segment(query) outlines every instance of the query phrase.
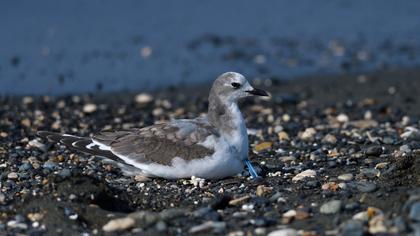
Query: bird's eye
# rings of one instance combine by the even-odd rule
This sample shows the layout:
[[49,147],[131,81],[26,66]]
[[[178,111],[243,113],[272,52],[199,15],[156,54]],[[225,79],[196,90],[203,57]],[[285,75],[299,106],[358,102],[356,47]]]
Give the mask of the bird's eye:
[[235,87],[233,88],[237,89],[242,85],[239,83],[234,82],[230,84],[233,86],[231,87]]

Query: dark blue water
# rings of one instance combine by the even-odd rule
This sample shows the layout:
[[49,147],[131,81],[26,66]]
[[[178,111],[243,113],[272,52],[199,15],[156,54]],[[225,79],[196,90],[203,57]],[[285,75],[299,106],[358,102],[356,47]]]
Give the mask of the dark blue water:
[[259,77],[292,78],[296,76],[310,74],[352,72],[380,69],[387,67],[414,66],[420,64],[420,0],[395,1],[387,0],[368,1],[364,0],[340,1],[334,0],[279,1],[275,0],[257,1],[199,1],[195,0],[173,1],[149,1],[73,0],[69,1],[45,0],[41,1],[0,1],[0,94],[53,94],[91,92],[98,90],[107,91],[151,89],[211,80],[224,71],[239,71],[251,78]]

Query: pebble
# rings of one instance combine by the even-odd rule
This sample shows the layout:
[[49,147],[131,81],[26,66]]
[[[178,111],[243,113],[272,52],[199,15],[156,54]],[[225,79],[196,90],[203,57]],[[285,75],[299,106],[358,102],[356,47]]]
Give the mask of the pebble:
[[345,181],[349,181],[353,180],[354,177],[353,174],[349,173],[345,173],[347,174],[342,174],[337,177],[339,180]]
[[409,216],[411,220],[418,222],[420,222],[420,202],[417,202],[415,203],[411,206]]
[[229,205],[234,205],[232,206],[239,205],[240,205],[244,203],[250,199],[250,196],[244,196],[242,197],[238,197],[240,198],[233,199],[229,201]]
[[342,205],[342,201],[338,200],[334,200],[327,202],[323,204],[320,208],[320,213],[327,214],[334,214],[338,213],[341,209]]
[[283,213],[283,214],[282,216],[286,218],[292,218],[296,216],[297,214],[296,210],[292,210],[294,209],[290,210],[286,211],[288,212]]
[[314,128],[306,128],[305,131],[300,134],[300,138],[303,140],[312,140],[314,136],[317,132]]
[[357,182],[356,185],[358,190],[364,193],[367,193],[374,192],[377,188],[376,184],[372,182],[364,181],[359,181],[361,182]]
[[406,140],[420,141],[420,132],[417,128],[413,127],[407,127],[406,126],[404,134],[403,132],[400,137]]
[[71,172],[69,169],[63,169],[59,171],[58,170],[57,175],[58,175],[63,178],[67,178],[71,176],[72,173]]
[[4,204],[6,199],[6,196],[2,193],[0,193],[0,204]]
[[18,179],[18,174],[15,172],[11,172],[6,176],[10,179]]
[[343,236],[363,236],[364,234],[364,226],[362,222],[358,220],[349,220],[340,225],[340,235]]
[[229,236],[243,236],[246,234],[244,232],[240,231],[232,231],[234,232],[230,232],[226,235]]
[[97,105],[92,103],[88,103],[84,105],[83,108],[83,112],[86,113],[92,113],[96,111],[97,109]]
[[345,114],[341,113],[343,114],[340,114],[336,117],[337,121],[341,123],[345,123],[349,122],[349,117]]
[[167,229],[167,225],[164,221],[160,221],[158,222],[157,222],[155,226],[156,230],[161,232],[166,230]]
[[339,185],[335,182],[328,182],[326,183],[321,186],[322,190],[335,192],[339,190]]
[[264,150],[270,149],[272,146],[272,142],[264,142],[257,144],[254,149],[256,150],[254,151],[260,152]]
[[267,236],[298,236],[298,232],[294,229],[288,228],[284,228],[286,229],[281,229],[270,232]]
[[356,210],[360,208],[360,204],[357,202],[350,202],[352,203],[347,203],[344,207],[344,209],[348,211],[352,211]]
[[268,187],[264,185],[259,185],[256,190],[256,195],[262,197],[269,195],[272,191],[273,189],[272,187]]
[[223,231],[226,227],[226,222],[219,222],[211,221],[207,221],[202,224],[191,227],[188,232],[191,234],[200,233],[201,233],[212,230],[215,233],[219,233]]
[[381,155],[383,151],[382,147],[380,146],[372,146],[367,148],[365,153],[369,156],[373,156],[377,157]]
[[146,104],[151,102],[152,100],[153,102],[153,96],[147,93],[141,93],[135,96],[135,102],[141,104]]
[[43,168],[51,170],[56,168],[57,166],[56,164],[50,161],[48,161],[43,164]]
[[11,228],[15,228],[25,230],[29,227],[28,226],[26,223],[22,223],[18,221],[14,220],[9,221],[7,223],[7,227]]
[[126,218],[120,218],[111,220],[101,228],[106,232],[110,232],[124,230],[131,228],[135,225],[135,221],[134,219],[129,217],[124,217]]
[[255,234],[260,235],[266,235],[266,230],[267,232],[266,228],[258,227],[260,228],[257,228],[254,230]]
[[403,152],[410,153],[411,151],[411,149],[409,145],[404,145],[400,146],[399,150]]
[[309,169],[307,170],[306,170],[298,174],[292,178],[292,181],[295,182],[300,181],[306,178],[314,178],[316,175],[316,171]]
[[370,179],[374,178],[379,176],[380,172],[378,169],[368,168],[362,168],[360,171],[361,174],[366,177]]
[[390,164],[387,162],[381,162],[375,165],[375,169],[376,169],[380,170],[385,168]]
[[19,171],[26,171],[32,169],[32,165],[28,163],[25,163],[19,166]]
[[328,134],[322,139],[322,142],[326,143],[335,144],[337,143],[337,139],[334,135]]
[[29,146],[38,148],[39,149],[43,151],[46,151],[46,145],[42,143],[36,139],[32,139],[34,140],[30,140],[28,143]]
[[278,137],[280,141],[285,141],[290,140],[290,138],[288,134],[286,132],[282,131],[278,133]]
[[289,162],[296,161],[296,157],[292,156],[283,156],[279,157],[279,160],[283,162]]
[[369,221],[369,233],[376,235],[381,233],[385,233],[387,232],[387,228],[385,225],[385,220],[383,215],[379,215],[374,217]]

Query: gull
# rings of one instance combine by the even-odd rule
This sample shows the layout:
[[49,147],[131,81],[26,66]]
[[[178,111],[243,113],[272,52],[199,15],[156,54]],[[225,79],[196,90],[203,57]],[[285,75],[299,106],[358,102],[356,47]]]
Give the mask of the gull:
[[60,143],[72,149],[100,157],[111,162],[116,162],[123,172],[129,175],[138,175],[146,177],[158,177],[168,179],[177,179],[195,177],[207,179],[220,179],[235,175],[242,172],[246,165],[252,178],[259,177],[248,158],[249,146],[246,124],[238,106],[238,100],[250,96],[269,96],[264,90],[253,88],[243,75],[235,72],[226,72],[218,77],[213,83],[209,96],[208,114],[194,119],[179,119],[142,128],[112,131],[103,131],[90,137],[82,137],[39,130],[38,135],[51,141]]

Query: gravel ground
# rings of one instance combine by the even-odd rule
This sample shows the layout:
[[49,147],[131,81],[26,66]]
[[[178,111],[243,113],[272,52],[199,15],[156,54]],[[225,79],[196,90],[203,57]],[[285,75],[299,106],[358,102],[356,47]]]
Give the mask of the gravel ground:
[[371,74],[304,78],[288,81],[266,80],[253,81],[272,93],[271,100],[246,100],[242,106],[248,123],[252,161],[264,179],[256,181],[249,179],[247,173],[220,181],[212,181],[195,178],[175,181],[159,179],[141,182],[132,177],[124,177],[119,170],[110,165],[98,162],[94,157],[70,151],[59,145],[47,143],[34,135],[38,129],[82,135],[88,135],[99,130],[138,127],[173,118],[187,118],[194,117],[206,111],[207,89],[205,85],[185,89],[173,88],[148,94],[120,93],[51,97],[0,97],[0,234],[14,235],[18,233],[34,235],[103,235],[209,234],[238,235],[348,235],[381,234],[402,235],[420,233],[420,130],[419,69],[376,72]]

